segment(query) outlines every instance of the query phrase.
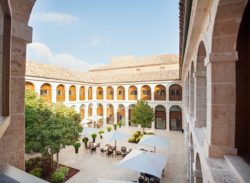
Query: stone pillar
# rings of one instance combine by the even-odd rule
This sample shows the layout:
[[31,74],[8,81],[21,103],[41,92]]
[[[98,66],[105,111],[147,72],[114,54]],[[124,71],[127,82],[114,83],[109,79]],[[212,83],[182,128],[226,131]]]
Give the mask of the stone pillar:
[[52,98],[52,102],[55,103],[56,103],[57,99],[57,88],[56,84],[52,83],[51,82],[51,86]]
[[129,106],[125,106],[125,126],[128,127],[129,127]]
[[103,123],[105,127],[107,124],[107,105],[103,105]]
[[167,106],[165,106],[166,110],[166,130],[169,131],[170,129],[170,120],[169,107]]
[[128,101],[128,94],[129,96],[128,90],[129,86],[124,86],[125,90],[125,101]]
[[80,87],[77,85],[75,86],[76,90],[76,102],[79,102],[80,100]]
[[237,52],[214,52],[210,54],[210,58],[208,63],[206,63],[207,69],[207,131],[208,153],[209,157],[221,158],[225,155],[235,155],[238,153],[234,147],[235,139],[234,135],[235,133],[235,117],[236,95],[236,73],[235,68],[236,60],[238,60],[238,56]]
[[[7,105],[9,104],[8,118],[11,120],[8,127],[3,135],[0,140],[0,159],[7,163],[12,165],[24,171],[25,161],[25,123],[24,106],[25,84],[25,77],[26,45],[32,41],[32,28],[28,26],[29,17],[33,6],[35,2],[34,0],[11,0],[9,4],[8,1],[2,2],[7,6],[1,7],[3,10],[0,14],[0,19],[3,19],[3,15],[2,12],[8,12],[9,6],[11,10],[12,15],[6,14],[6,16],[11,16],[12,33],[10,41],[11,41],[10,47],[6,48],[9,44],[6,45],[2,43],[3,37],[2,31],[0,34],[0,39],[1,45],[0,52],[3,52],[3,48],[8,50],[10,49],[11,60],[10,69],[10,83],[6,83],[10,85],[10,96],[9,101],[6,101]],[[2,88],[6,91],[8,88]],[[6,35],[10,33],[8,31]]]
[[189,114],[192,120],[194,117],[194,74],[193,72],[190,74],[189,83],[190,88],[189,93]]
[[65,102],[66,104],[69,103],[69,89],[70,85],[65,85]]
[[93,96],[93,100],[97,100],[97,94],[96,96],[97,87],[96,86],[92,86],[93,91],[93,95],[91,96]]
[[85,87],[85,101],[88,101],[88,88],[90,87],[86,86]]
[[150,86],[151,88],[151,101],[154,101],[154,86]]
[[114,105],[114,124],[117,124],[117,114],[118,106],[116,105]]
[[137,100],[141,100],[141,90],[142,86],[141,85],[137,86],[139,85],[135,86],[137,87]]
[[166,85],[164,85],[166,89],[166,101],[169,101],[169,90],[170,84]]
[[117,99],[117,86],[113,86],[113,87],[114,101],[118,100]]
[[101,88],[103,88],[103,100],[106,100],[107,98],[106,99],[107,87],[105,86]]

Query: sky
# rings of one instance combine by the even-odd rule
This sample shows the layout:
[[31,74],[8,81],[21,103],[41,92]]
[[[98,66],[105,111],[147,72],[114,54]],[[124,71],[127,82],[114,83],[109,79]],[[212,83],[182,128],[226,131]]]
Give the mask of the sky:
[[110,63],[112,57],[131,55],[139,57],[150,56],[164,54],[178,54],[179,34],[179,21],[178,19],[179,15],[178,0],[37,0],[32,12],[29,24],[33,29],[33,42],[28,45],[27,60],[56,65],[75,70],[86,71],[90,68]]

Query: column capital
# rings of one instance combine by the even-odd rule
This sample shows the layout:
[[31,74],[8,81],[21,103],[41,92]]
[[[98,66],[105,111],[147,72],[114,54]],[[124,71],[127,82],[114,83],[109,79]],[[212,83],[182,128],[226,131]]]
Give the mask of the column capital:
[[213,52],[209,54],[209,59],[206,59],[205,64],[206,67],[207,65],[207,64],[215,62],[219,62],[223,63],[228,62],[236,62],[238,59],[238,53],[237,51],[233,51],[231,52]]

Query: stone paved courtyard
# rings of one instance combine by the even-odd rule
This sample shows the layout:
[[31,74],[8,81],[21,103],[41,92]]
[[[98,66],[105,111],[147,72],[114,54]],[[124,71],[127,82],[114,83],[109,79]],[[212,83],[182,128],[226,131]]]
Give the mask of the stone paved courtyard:
[[[92,154],[84,149],[83,143],[78,154],[75,154],[73,147],[68,147],[60,152],[60,163],[76,168],[80,170],[77,174],[67,181],[67,183],[96,183],[99,178],[111,179],[133,181],[138,179],[140,173],[130,170],[121,168],[116,165],[120,160],[116,157],[109,157],[109,158],[105,155],[102,156],[100,152],[100,148],[97,149],[97,153]],[[184,138],[182,133],[173,131],[168,132],[160,130],[155,130],[156,134],[164,135],[170,138],[171,144],[170,148],[165,150],[161,149],[157,149],[156,152],[165,155],[168,157],[167,164],[165,170],[165,176],[161,179],[161,183],[182,183],[187,182],[186,177],[186,167],[184,157],[185,154],[184,149]],[[119,150],[122,145],[125,145],[128,149],[131,148],[139,149],[142,148],[149,150],[153,150],[153,148],[138,145],[120,141],[117,144]],[[138,129],[136,128],[123,128],[118,130],[131,134]],[[98,138],[96,142],[101,142],[102,145],[107,144]]]

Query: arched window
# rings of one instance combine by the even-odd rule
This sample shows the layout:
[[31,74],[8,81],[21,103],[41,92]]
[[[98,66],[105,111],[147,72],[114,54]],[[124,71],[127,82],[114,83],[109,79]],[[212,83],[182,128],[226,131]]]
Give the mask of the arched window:
[[117,111],[117,122],[121,121],[123,126],[124,124],[125,126],[125,106],[123,104],[119,104]]
[[143,87],[142,85],[141,94],[141,99],[144,100],[151,100],[151,90],[150,86],[146,85],[144,85]]
[[164,106],[160,105],[159,105],[155,107],[155,128],[157,129],[161,129],[165,130],[166,128],[166,108]]
[[114,108],[112,104],[108,104],[107,107],[107,123],[109,124],[113,124],[114,122]]
[[34,92],[35,89],[34,84],[30,82],[26,82],[25,85],[25,89],[29,90],[33,90]]
[[40,94],[41,98],[45,100],[46,101],[51,102],[52,100],[52,92],[51,85],[47,83],[46,83],[42,85],[40,89]]
[[85,117],[85,105],[84,104],[80,106],[80,115],[81,119],[84,119]]
[[80,91],[80,100],[85,100],[85,90],[84,86],[81,86],[80,89],[79,93]]
[[65,90],[64,85],[58,85],[57,88],[57,99],[56,97],[57,101],[58,102],[64,102],[65,100]]
[[97,100],[103,100],[103,91],[102,87],[98,87],[96,91],[96,94]]
[[177,84],[174,84],[170,86],[169,91],[169,100],[172,101],[181,101],[182,99],[182,88],[181,86]]
[[161,85],[157,85],[155,88],[154,95],[154,100],[166,100],[166,90],[165,86]]
[[181,131],[182,129],[182,111],[180,107],[175,105],[176,106],[172,106],[170,109],[170,130],[174,130]]
[[117,100],[125,100],[125,88],[123,86],[119,86],[117,89]]
[[71,85],[69,89],[69,101],[75,101],[76,99],[76,87],[73,85]]
[[110,85],[108,88],[107,86],[106,95],[106,99],[109,100],[113,100],[114,98],[114,92],[112,87]]
[[129,92],[128,99],[131,100],[137,100],[137,87],[135,86],[130,86],[129,88]]
[[88,90],[88,100],[92,100],[93,99],[92,95],[93,91],[92,87],[89,87]]

